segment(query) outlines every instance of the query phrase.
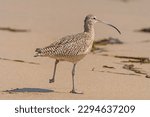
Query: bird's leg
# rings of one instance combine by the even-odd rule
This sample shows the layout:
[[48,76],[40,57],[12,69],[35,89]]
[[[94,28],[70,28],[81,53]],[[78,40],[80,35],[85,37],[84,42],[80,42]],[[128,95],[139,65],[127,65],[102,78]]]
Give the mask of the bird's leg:
[[55,80],[55,76],[57,64],[59,63],[59,60],[56,59],[54,69],[53,75],[52,79],[49,79],[49,83],[53,83]]
[[79,94],[83,94],[83,92],[76,92],[75,89],[74,80],[75,72],[76,62],[73,66],[72,73],[72,86],[73,86],[71,91],[70,92],[70,93]]
[[76,64],[73,65],[72,74],[72,84],[73,88],[72,86],[72,91],[69,92],[71,93],[76,93],[75,90],[74,82],[75,70]]

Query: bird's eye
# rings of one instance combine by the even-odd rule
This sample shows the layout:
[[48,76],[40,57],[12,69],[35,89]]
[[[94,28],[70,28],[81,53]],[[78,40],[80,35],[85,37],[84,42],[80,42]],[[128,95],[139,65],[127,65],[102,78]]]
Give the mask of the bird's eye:
[[95,16],[93,19],[96,20]]

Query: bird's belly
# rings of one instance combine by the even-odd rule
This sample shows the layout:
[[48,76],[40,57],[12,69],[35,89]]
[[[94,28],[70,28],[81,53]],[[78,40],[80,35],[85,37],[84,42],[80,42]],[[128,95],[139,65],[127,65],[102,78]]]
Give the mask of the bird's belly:
[[68,61],[69,62],[76,63],[85,57],[86,54],[83,54],[81,55],[68,56],[60,56],[50,57],[56,59],[60,61]]

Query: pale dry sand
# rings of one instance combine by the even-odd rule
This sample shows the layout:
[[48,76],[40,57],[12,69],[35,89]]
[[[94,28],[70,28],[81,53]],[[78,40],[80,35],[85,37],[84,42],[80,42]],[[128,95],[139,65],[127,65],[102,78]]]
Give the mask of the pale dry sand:
[[[144,43],[145,40],[150,40],[150,34],[135,32],[134,30],[146,27],[150,27],[149,20],[150,22],[150,17],[149,13],[150,9],[149,5],[150,1],[148,0],[130,0],[127,2],[123,2],[120,0],[76,0],[72,1],[68,0],[62,1],[58,0],[52,1],[54,0],[29,0],[31,1],[23,0],[0,0],[0,27],[8,27],[20,29],[29,29],[31,32],[17,33],[4,31],[0,31],[0,99],[150,99],[150,79],[144,76],[122,68],[125,63],[120,62],[125,59],[116,58],[108,56],[102,56],[102,54],[117,55],[141,57],[150,57],[150,43],[148,42]],[[58,65],[56,76],[56,81],[53,85],[48,83],[48,79],[52,77],[54,62],[54,60],[49,58],[33,58],[35,48],[47,46],[53,41],[65,35],[77,33],[83,31],[83,21],[85,16],[90,13],[95,14],[99,19],[108,21],[118,27],[121,31],[123,35],[119,35],[116,31],[109,27],[102,24],[96,24],[95,28],[96,34],[96,39],[107,37],[115,37],[120,39],[125,43],[121,45],[109,45],[100,47],[108,51],[97,54],[89,54],[77,65],[76,74],[76,89],[85,93],[78,95],[68,93],[71,89],[71,76],[72,64],[67,62],[63,62]],[[140,68],[150,75],[150,64],[144,64],[134,63],[135,67]],[[2,92],[9,90],[15,89],[18,88],[20,92]],[[115,67],[114,69],[103,68],[103,65]],[[18,62],[13,60],[22,60],[26,62]],[[38,64],[31,64],[30,62],[40,63]],[[91,71],[93,67],[95,71]]]

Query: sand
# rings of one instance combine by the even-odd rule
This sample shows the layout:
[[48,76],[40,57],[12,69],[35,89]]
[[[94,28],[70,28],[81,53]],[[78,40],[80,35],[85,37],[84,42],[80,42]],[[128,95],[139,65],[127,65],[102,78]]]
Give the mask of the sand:
[[[147,63],[143,64],[137,63],[124,63],[127,59],[114,58],[112,55],[140,57],[150,57],[150,33],[143,33],[135,31],[135,30],[150,26],[149,22],[150,18],[149,12],[150,8],[149,6],[150,2],[149,0],[131,0],[124,2],[121,0],[78,0],[72,1],[68,0],[62,1],[58,0],[52,1],[54,0],[29,0],[31,1],[23,0],[0,0],[0,27],[6,27],[18,29],[27,29],[29,32],[13,32],[5,30],[0,30],[0,99],[14,99],[12,100],[21,99],[49,99],[47,100],[56,99],[150,99],[150,78],[146,78],[145,74],[141,74],[122,68],[126,64],[133,64],[135,68],[137,68],[150,76],[150,65]],[[100,46],[100,48],[107,51],[93,54],[92,52],[77,64],[75,83],[77,91],[81,91],[85,94],[72,94],[68,92],[71,90],[71,77],[72,63],[64,62],[59,63],[56,75],[56,82],[52,84],[47,83],[52,76],[54,64],[54,59],[46,58],[34,58],[34,50],[38,47],[43,47],[48,45],[52,42],[66,35],[78,33],[83,31],[83,21],[85,16],[90,13],[96,15],[98,19],[110,22],[121,30],[122,34],[121,36],[113,29],[103,24],[95,24],[96,37],[95,40],[110,37],[118,38],[125,43],[124,44]],[[103,65],[115,68],[104,68]],[[110,55],[105,57],[104,54]]]

